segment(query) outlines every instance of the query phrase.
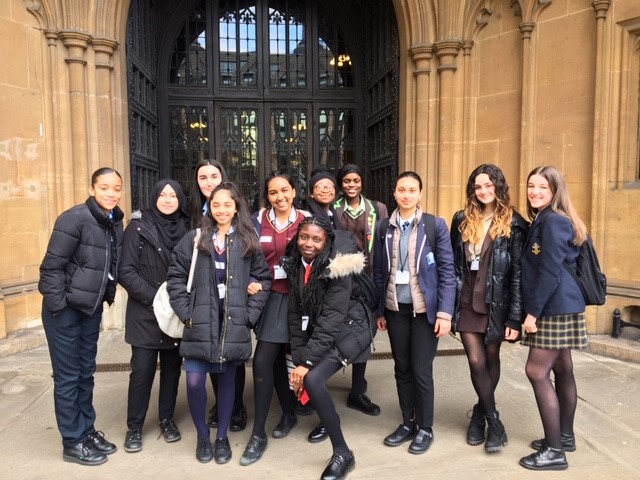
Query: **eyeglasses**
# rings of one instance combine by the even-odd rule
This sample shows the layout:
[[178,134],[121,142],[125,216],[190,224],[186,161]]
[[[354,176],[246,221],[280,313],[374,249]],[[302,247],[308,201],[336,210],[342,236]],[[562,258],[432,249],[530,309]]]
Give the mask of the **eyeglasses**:
[[315,185],[314,188],[315,190],[324,191],[330,191],[335,190],[335,187],[333,185],[329,184],[327,185]]

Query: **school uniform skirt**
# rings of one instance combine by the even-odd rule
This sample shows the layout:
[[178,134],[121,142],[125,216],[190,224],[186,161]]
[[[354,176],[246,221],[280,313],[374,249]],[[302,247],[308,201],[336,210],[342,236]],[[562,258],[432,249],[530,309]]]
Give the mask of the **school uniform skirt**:
[[579,313],[566,314],[547,316],[542,316],[537,319],[537,332],[533,334],[525,333],[522,344],[533,348],[548,349],[582,349],[586,347],[588,342],[587,337],[586,319],[584,311]]

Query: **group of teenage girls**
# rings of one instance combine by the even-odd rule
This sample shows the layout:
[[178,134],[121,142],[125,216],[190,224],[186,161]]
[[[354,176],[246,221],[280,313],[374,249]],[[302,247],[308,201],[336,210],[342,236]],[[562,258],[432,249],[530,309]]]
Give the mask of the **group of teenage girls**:
[[[266,207],[251,215],[238,187],[228,179],[221,164],[213,160],[200,162],[194,171],[190,204],[177,181],[162,179],[154,187],[150,208],[133,214],[125,231],[118,203],[122,194],[122,177],[112,168],[102,168],[93,173],[87,201],[62,213],[57,219],[40,271],[39,288],[44,297],[42,315],[54,373],[55,414],[63,443],[63,460],[88,465],[100,465],[118,448],[94,427],[93,378],[103,303],[112,304],[118,281],[128,293],[125,341],[131,345],[125,450],[133,453],[142,450],[144,425],[158,360],[160,364],[159,415],[161,434],[168,443],[182,438],[174,417],[181,368],[185,370],[188,406],[197,432],[196,459],[201,462],[226,463],[233,457],[227,431],[245,429],[247,417],[243,399],[246,360],[252,355],[252,330],[258,340],[253,354],[254,422],[240,465],[250,465],[261,459],[267,448],[266,422],[274,388],[283,414],[271,436],[284,439],[297,424],[296,415],[315,410],[321,422],[308,436],[310,443],[330,438],[333,454],[321,477],[325,480],[343,479],[355,466],[355,458],[344,438],[334,403],[325,382],[346,364],[353,364],[352,384],[346,405],[375,417],[381,410],[367,395],[366,366],[375,329],[389,332],[402,423],[382,441],[391,448],[410,442],[409,453],[424,454],[433,442],[434,391],[433,364],[439,339],[451,332],[461,335],[477,400],[471,411],[466,442],[498,453],[507,442],[507,434],[496,409],[495,391],[500,377],[500,345],[505,340],[530,346],[525,372],[532,384],[545,435],[531,443],[534,452],[519,461],[524,468],[541,470],[568,468],[565,452],[576,450],[573,423],[577,397],[570,349],[586,347],[585,304],[577,284],[563,264],[573,265],[588,232],[572,206],[562,173],[550,166],[537,167],[527,177],[527,212],[531,225],[513,208],[504,174],[496,165],[480,165],[468,177],[465,208],[454,215],[450,230],[444,219],[422,212],[423,183],[416,172],[402,172],[395,181],[394,196],[397,207],[389,217],[386,206],[363,196],[364,173],[358,165],[344,165],[335,178],[327,168],[316,168],[311,174],[305,209],[297,209],[295,184],[286,173],[273,173],[265,180]],[[165,280],[174,311],[186,325],[182,339],[170,338],[159,329],[151,306],[156,292]],[[379,301],[373,308],[363,301],[362,275],[371,276]],[[207,413],[207,378],[212,378],[215,406]],[[210,439],[210,428],[217,429],[213,444]],[[190,292],[186,289],[190,272],[193,276]]]

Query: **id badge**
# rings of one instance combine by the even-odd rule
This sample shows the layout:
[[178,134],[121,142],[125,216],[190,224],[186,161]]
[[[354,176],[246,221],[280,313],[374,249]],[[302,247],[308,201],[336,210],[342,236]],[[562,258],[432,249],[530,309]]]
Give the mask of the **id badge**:
[[218,287],[219,299],[225,299],[226,295],[226,284],[221,283],[216,286]]
[[405,285],[409,284],[410,278],[410,274],[408,270],[407,271],[397,270],[396,272],[395,281],[396,285]]
[[479,270],[480,259],[476,258],[471,261],[470,268],[471,271],[475,271]]
[[279,265],[275,265],[274,268],[274,280],[284,279],[288,278],[285,270]]
[[302,331],[306,331],[308,327],[309,321],[309,316],[305,315],[304,315],[302,317]]

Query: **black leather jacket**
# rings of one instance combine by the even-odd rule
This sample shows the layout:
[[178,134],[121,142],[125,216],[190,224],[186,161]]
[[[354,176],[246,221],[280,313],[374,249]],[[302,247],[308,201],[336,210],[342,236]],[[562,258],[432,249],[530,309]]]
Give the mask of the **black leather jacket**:
[[[498,342],[504,340],[505,326],[519,330],[526,314],[523,309],[521,264],[522,252],[528,229],[528,224],[519,213],[514,212],[511,227],[511,236],[508,238],[500,236],[493,243],[488,271],[485,295],[486,302],[489,306],[489,325],[485,339],[486,343]],[[463,242],[459,227],[464,217],[464,211],[458,211],[453,218],[450,232],[454,256],[456,280],[456,307],[453,319],[452,330],[456,332],[460,314],[459,306],[461,293],[466,271],[466,260]]]

